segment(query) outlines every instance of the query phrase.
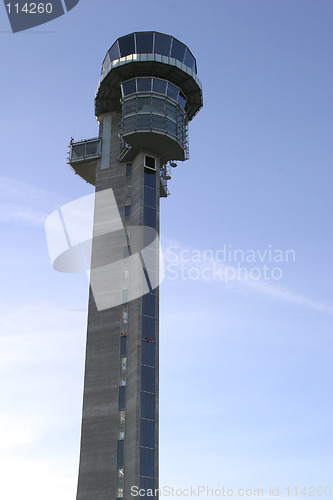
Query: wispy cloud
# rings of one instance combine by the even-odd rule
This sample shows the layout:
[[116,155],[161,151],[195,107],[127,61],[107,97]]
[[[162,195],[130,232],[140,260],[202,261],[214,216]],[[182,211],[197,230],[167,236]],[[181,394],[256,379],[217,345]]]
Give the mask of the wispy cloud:
[[[162,246],[166,272],[166,279],[181,279],[186,273],[186,279],[192,279],[196,281],[200,281],[210,285],[220,285],[241,293],[257,294],[270,299],[282,301],[287,303],[330,314],[333,314],[333,309],[330,304],[316,300],[294,291],[282,285],[280,280],[268,275],[268,279],[263,270],[259,276],[258,271],[251,273],[251,269],[260,268],[266,263],[260,257],[263,253],[259,253],[259,260],[250,262],[235,263],[223,262],[216,257],[217,252],[204,250],[193,249],[173,240],[164,240]],[[270,262],[270,267],[280,268],[280,262]],[[282,266],[287,262],[282,260]]]
[[65,202],[60,195],[25,182],[5,176],[0,176],[0,221],[4,223],[11,224],[43,226],[46,218],[53,209]]

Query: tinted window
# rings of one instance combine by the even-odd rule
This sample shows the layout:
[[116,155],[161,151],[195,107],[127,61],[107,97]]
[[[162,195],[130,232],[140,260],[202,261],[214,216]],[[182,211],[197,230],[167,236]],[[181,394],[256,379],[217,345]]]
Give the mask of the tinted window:
[[153,172],[146,172],[145,170],[144,175],[144,185],[151,187],[156,188],[156,174]]
[[154,469],[155,471],[154,462],[154,457],[155,455],[154,450],[146,448],[140,448],[140,475],[144,476],[153,477],[154,477]]
[[119,409],[125,409],[125,388],[126,387],[123,386],[119,387]]
[[136,53],[135,52],[134,40],[134,36],[133,34],[121,38],[118,40],[120,49],[120,53],[121,57]]
[[116,42],[111,48],[109,52],[109,54],[111,61],[116,60],[114,59],[119,59],[119,53],[118,42]]
[[[142,316],[142,335],[143,339],[144,337],[152,338],[153,341],[155,338],[155,319],[152,317]],[[148,345],[151,343],[144,343]]]
[[154,208],[156,208],[156,190],[145,186],[144,189],[144,205]]
[[149,114],[138,114],[137,117],[137,128],[144,129],[150,129],[151,127],[151,115]]
[[[154,317],[155,315],[155,295],[148,293],[149,294],[145,294],[142,298],[142,314]],[[155,214],[155,210],[151,210],[154,212]]]
[[[155,343],[151,342],[142,342],[141,355],[141,363],[144,365],[155,367]],[[144,332],[142,332],[143,334],[144,339],[145,337]]]
[[154,51],[155,53],[164,55],[169,56],[170,51],[171,39],[171,38],[172,37],[157,33],[155,35],[155,46]]
[[155,419],[155,394],[144,392],[141,391],[141,418],[143,418],[153,420]]
[[85,144],[82,144],[78,145],[72,146],[72,158],[74,159],[78,157],[84,156],[85,154]]
[[137,33],[136,36],[136,41],[137,53],[152,53],[153,51],[153,33]]
[[[150,490],[154,491],[155,487],[155,484],[154,479],[151,478],[141,477],[139,479],[139,487],[140,489],[144,489],[145,491]],[[152,500],[153,497],[147,497],[143,496],[142,499],[150,498],[150,500]]]
[[122,468],[124,465],[124,442],[123,440],[119,440],[117,443],[117,466],[118,468]]
[[138,78],[137,80],[137,84],[138,92],[152,91],[151,90],[151,78]]
[[144,209],[144,220],[143,224],[146,226],[148,226],[156,229],[156,210],[152,208],[146,207]]
[[136,80],[134,79],[123,83],[122,84],[123,95],[125,96],[136,92]]
[[136,121],[135,116],[130,116],[132,117],[124,118],[123,123],[123,131],[126,132],[131,130],[135,128]]
[[141,390],[148,392],[154,393],[155,391],[155,370],[153,367],[145,366],[141,365]]
[[155,129],[160,130],[164,130],[165,126],[165,120],[164,116],[152,115],[152,128]]
[[168,119],[167,121],[166,128],[166,129],[169,134],[176,135],[177,130],[176,123]]
[[147,97],[139,96],[137,99],[137,109],[138,113],[143,112],[150,112],[151,110],[151,97]]
[[184,96],[182,95],[184,94],[179,94],[178,98],[178,102],[182,108],[184,108],[186,104],[186,100]]
[[130,177],[132,172],[132,165],[133,164],[129,163],[127,164],[126,165],[126,177]]
[[180,90],[169,82],[168,84],[167,95],[172,98],[172,99],[177,100],[179,91]]
[[151,112],[154,113],[158,113],[163,115],[165,114],[164,107],[165,109],[164,103],[164,99],[161,99],[153,97],[152,101]]
[[150,448],[154,448],[155,444],[155,422],[150,420],[145,420],[141,419],[140,422],[140,445],[146,447]]
[[174,39],[173,40],[173,41],[171,53],[171,57],[172,57],[182,62],[184,62],[183,61],[185,54],[186,46],[179,42],[178,40]]
[[194,68],[195,60],[193,56],[187,48],[184,63],[185,65],[189,67],[193,70],[194,70]]
[[125,206],[125,217],[130,215],[130,206]]
[[102,73],[110,64],[110,58],[109,53],[108,53],[104,60],[102,67]]
[[126,354],[126,337],[121,337],[120,350],[120,355],[125,356]]
[[166,90],[166,86],[167,82],[163,80],[153,78],[153,91],[161,94],[165,94]]
[[98,154],[99,150],[99,142],[89,142],[87,143],[86,144],[86,154],[89,155]]
[[177,119],[177,109],[175,104],[168,102],[166,102],[166,115],[175,120]]
[[134,98],[130,98],[129,100],[123,103],[123,116],[124,116],[135,113],[136,111],[136,99]]
[[146,155],[145,158],[145,166],[156,170],[156,162],[155,158],[148,155]]

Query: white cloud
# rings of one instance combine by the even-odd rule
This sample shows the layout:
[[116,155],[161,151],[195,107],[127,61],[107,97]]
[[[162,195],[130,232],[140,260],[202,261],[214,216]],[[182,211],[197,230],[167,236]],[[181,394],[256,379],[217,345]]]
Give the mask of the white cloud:
[[[202,250],[192,249],[183,245],[179,242],[165,240],[163,246],[164,250],[163,255],[165,261],[166,275],[166,279],[181,279],[185,275],[187,279],[191,279],[191,269],[195,280],[212,285],[220,284],[225,286],[240,293],[260,294],[271,299],[283,301],[290,304],[301,306],[318,311],[333,314],[333,308],[328,304],[308,297],[280,285],[279,280],[274,278],[272,274],[266,273],[269,279],[265,279],[263,270],[258,278],[257,270],[252,278],[251,269],[261,269],[265,262],[262,261],[236,263],[222,262],[216,258],[216,253]],[[269,261],[270,269],[279,268],[279,262]],[[209,256],[205,259],[205,252]]]
[[12,223],[28,225],[43,226],[46,218],[54,208],[61,205],[64,201],[60,196],[54,193],[35,186],[28,183],[4,176],[0,176],[0,221],[6,223]]

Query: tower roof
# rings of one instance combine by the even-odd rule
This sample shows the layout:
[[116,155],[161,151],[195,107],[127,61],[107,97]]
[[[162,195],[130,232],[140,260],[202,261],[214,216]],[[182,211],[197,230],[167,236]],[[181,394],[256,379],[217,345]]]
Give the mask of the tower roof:
[[192,53],[187,46],[172,36],[157,32],[136,32],[119,38],[111,47],[104,58],[101,75],[96,92],[95,101],[95,116],[111,111],[120,111],[120,84],[126,80],[138,76],[153,76],[166,79],[177,85],[187,97],[186,109],[188,120],[192,119],[202,106],[202,85],[196,74],[197,70],[196,61]]

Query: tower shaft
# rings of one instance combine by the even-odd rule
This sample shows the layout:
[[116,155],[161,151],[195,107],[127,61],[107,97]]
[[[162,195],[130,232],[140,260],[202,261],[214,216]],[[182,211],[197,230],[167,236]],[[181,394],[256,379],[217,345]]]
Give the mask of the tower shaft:
[[[158,288],[129,302],[126,296],[126,274],[122,275],[122,304],[103,310],[98,310],[93,292],[90,288],[89,302],[83,405],[80,461],[77,500],[130,498],[132,486],[148,489],[158,489],[158,320]],[[103,149],[96,171],[96,193],[112,188],[125,230],[144,225],[159,230],[159,159],[146,152],[139,152],[132,162],[126,164],[118,162],[119,144],[119,113],[108,113],[100,118],[100,136],[103,141]],[[125,233],[125,238],[113,238],[112,258],[118,260],[132,256],[132,250]],[[108,263],[109,246],[93,237],[92,262],[96,258]],[[156,172],[144,168],[146,155],[155,159]]]

